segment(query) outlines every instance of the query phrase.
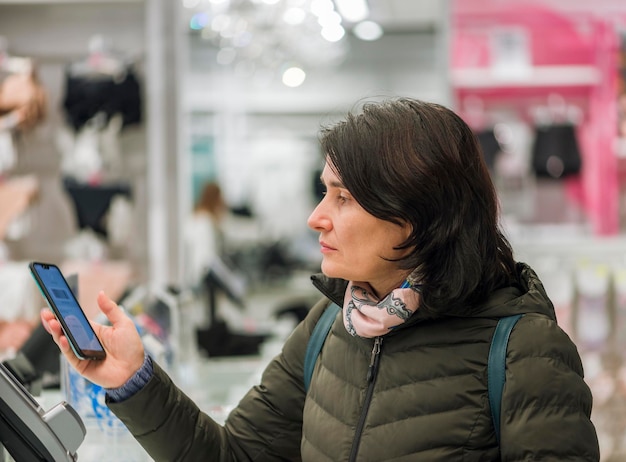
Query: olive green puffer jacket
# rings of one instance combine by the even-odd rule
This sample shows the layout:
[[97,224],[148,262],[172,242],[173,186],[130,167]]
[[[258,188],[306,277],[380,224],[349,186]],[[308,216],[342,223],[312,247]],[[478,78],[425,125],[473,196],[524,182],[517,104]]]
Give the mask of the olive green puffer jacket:
[[[582,363],[575,346],[555,322],[553,308],[533,270],[520,263],[518,286],[497,291],[484,305],[470,315],[456,314],[427,319],[418,312],[402,327],[379,339],[360,339],[349,336],[338,316],[318,358],[308,395],[303,388],[303,364],[306,347],[312,329],[329,302],[326,298],[315,306],[287,340],[282,351],[268,366],[259,385],[250,390],[222,427],[205,415],[171,383],[158,365],[150,382],[129,400],[109,405],[157,461],[357,461],[361,462],[394,461],[599,461],[598,439],[590,419],[592,396],[583,379]],[[497,318],[516,313],[526,313],[513,330],[508,347],[506,381],[502,400],[501,447],[497,446],[487,394],[487,356]],[[317,277],[313,281],[328,298],[340,304],[346,282]]]

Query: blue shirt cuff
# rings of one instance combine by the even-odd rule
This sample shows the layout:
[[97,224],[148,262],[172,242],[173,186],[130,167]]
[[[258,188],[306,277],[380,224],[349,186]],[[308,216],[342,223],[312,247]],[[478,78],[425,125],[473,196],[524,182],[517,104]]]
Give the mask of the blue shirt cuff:
[[153,365],[151,357],[147,354],[146,354],[142,365],[138,371],[124,384],[117,388],[107,388],[105,389],[108,399],[112,402],[121,402],[131,397],[144,387],[149,381],[153,375]]

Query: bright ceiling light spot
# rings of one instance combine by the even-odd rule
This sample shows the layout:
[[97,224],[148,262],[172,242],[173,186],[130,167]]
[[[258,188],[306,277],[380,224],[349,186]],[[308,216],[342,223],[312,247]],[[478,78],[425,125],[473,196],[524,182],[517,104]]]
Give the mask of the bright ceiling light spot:
[[369,8],[367,4],[366,0],[335,0],[335,3],[339,12],[343,18],[347,21],[352,22],[357,22],[361,21],[365,19],[369,16]]
[[294,88],[300,86],[304,81],[306,77],[306,73],[302,69],[298,67],[290,67],[283,72],[282,79],[283,84],[289,87],[293,87]]
[[362,40],[369,41],[373,41],[379,39],[383,34],[383,30],[381,26],[377,23],[372,21],[363,21],[354,26],[353,31],[354,35],[358,38]]
[[336,42],[342,39],[345,34],[345,29],[340,25],[333,25],[327,26],[322,28],[321,33],[322,37],[326,40],[330,42]]

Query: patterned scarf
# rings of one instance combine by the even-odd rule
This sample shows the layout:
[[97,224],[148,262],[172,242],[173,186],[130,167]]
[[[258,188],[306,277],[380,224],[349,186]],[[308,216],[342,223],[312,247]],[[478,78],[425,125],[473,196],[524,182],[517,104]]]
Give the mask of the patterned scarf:
[[397,288],[380,300],[376,298],[370,285],[365,282],[349,282],[344,299],[343,315],[345,328],[351,335],[366,338],[371,338],[383,335],[406,322],[419,306],[419,285]]

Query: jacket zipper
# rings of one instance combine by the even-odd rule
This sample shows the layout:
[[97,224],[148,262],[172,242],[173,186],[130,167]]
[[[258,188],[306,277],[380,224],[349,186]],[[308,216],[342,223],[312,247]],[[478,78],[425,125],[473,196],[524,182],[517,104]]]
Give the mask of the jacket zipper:
[[368,388],[356,430],[350,454],[349,461],[352,462],[356,461],[362,433],[365,422],[373,394],[375,382],[378,370],[380,359],[380,355],[383,339],[382,337],[377,337],[376,336],[371,354],[370,362],[367,373]]

